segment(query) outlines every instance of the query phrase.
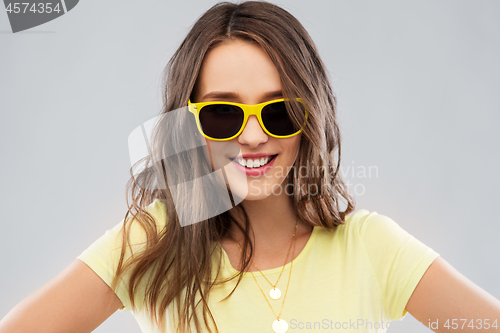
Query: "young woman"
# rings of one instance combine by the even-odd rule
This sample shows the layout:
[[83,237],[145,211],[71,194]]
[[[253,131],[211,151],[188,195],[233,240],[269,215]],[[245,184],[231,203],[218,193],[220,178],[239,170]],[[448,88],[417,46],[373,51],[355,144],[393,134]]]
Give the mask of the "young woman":
[[[391,321],[401,319],[408,312],[427,326],[428,322],[466,319],[474,324],[456,331],[496,331],[500,321],[500,302],[461,275],[434,251],[407,233],[388,217],[364,210],[354,211],[354,201],[340,176],[340,136],[336,116],[336,104],[324,66],[310,37],[297,20],[286,11],[270,3],[253,1],[239,4],[221,3],[208,10],[195,24],[169,63],[166,74],[164,109],[156,125],[146,166],[132,177],[129,190],[131,200],[126,217],[82,253],[77,260],[55,279],[14,308],[0,323],[0,332],[90,332],[117,310],[133,310],[143,332],[277,332],[308,331],[385,332]],[[434,331],[441,332],[447,329],[440,324]]]

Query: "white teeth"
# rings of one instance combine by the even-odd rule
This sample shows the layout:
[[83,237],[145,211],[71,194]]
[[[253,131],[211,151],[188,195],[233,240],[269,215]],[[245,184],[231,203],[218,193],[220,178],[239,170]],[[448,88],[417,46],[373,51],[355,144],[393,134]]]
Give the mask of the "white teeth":
[[245,167],[250,168],[255,168],[260,167],[268,163],[270,159],[270,156],[266,156],[259,159],[251,160],[253,159],[248,159],[246,160],[242,158],[239,158],[235,159],[236,162]]
[[236,159],[237,163],[238,163],[243,166],[246,166],[246,162],[245,160],[241,158],[238,158]]

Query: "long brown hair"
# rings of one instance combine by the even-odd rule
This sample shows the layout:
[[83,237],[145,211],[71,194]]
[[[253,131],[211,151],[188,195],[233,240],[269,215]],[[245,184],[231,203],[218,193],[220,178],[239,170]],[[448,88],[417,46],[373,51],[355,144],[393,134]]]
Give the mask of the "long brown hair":
[[[336,114],[336,99],[332,90],[326,69],[310,36],[298,20],[285,10],[268,2],[250,1],[237,4],[224,2],[214,5],[198,19],[167,65],[163,83],[165,89],[161,115],[186,106],[191,95],[204,57],[208,51],[224,41],[237,38],[258,43],[268,54],[275,65],[280,76],[284,98],[289,100],[287,107],[294,120],[299,124],[303,115],[298,112],[295,97],[301,97],[309,112],[307,124],[303,129],[298,156],[288,176],[288,182],[294,190],[291,199],[295,210],[300,219],[309,225],[333,228],[345,222],[345,216],[354,210],[354,199],[349,192],[340,174],[341,140]],[[154,166],[146,168],[138,175],[133,174],[127,185],[127,200],[128,210],[124,220],[122,251],[112,286],[113,290],[126,270],[131,270],[128,287],[132,308],[137,307],[134,295],[145,275],[149,277],[143,300],[153,321],[161,328],[166,323],[166,309],[173,301],[177,308],[178,327],[181,332],[191,332],[191,324],[200,332],[203,326],[211,332],[210,323],[218,330],[207,303],[208,294],[216,282],[218,267],[212,267],[211,257],[220,253],[220,248],[214,245],[224,237],[233,222],[245,234],[244,252],[248,247],[252,252],[252,246],[248,233],[249,219],[241,205],[234,207],[245,217],[245,225],[241,226],[226,212],[200,222],[181,227],[169,188],[146,186],[157,181],[169,165],[163,161]],[[124,262],[126,245],[130,245],[129,232],[132,219],[144,229],[147,239],[143,249]],[[166,227],[159,231],[152,216],[146,212],[146,207],[157,199],[161,200],[166,208]],[[165,142],[159,131],[151,144],[153,157],[155,151],[162,151]],[[252,255],[241,259],[243,270],[231,278],[238,278],[237,287]],[[310,173],[300,166],[313,167],[320,172]],[[196,312],[201,303],[203,321]],[[149,156],[146,165],[154,165],[154,158]],[[194,167],[192,172],[194,176],[200,172]],[[341,200],[346,207],[341,211]],[[308,174],[298,174],[304,169]]]

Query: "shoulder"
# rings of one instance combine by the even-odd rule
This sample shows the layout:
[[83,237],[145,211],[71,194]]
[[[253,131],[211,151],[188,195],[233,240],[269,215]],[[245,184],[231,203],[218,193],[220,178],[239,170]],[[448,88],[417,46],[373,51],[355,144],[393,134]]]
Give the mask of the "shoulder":
[[324,229],[320,233],[327,243],[332,241],[344,248],[359,251],[362,249],[373,254],[392,253],[398,251],[398,248],[405,247],[409,242],[413,243],[416,241],[413,236],[406,231],[396,222],[388,216],[364,209],[361,209],[345,217],[345,223],[338,226],[331,230]]
[[361,237],[365,237],[369,233],[376,233],[378,234],[387,232],[389,230],[398,231],[402,230],[398,223],[386,215],[380,214],[374,211],[370,211],[365,209],[361,209],[347,216],[344,224],[338,226],[337,228],[341,233],[350,234],[355,234]]
[[346,218],[346,224],[342,228],[347,242],[353,244],[357,244],[364,249],[366,254],[372,263],[380,263],[380,267],[390,261],[396,263],[401,267],[407,267],[410,271],[414,270],[413,263],[419,263],[423,266],[427,267],[439,254],[430,247],[425,244],[401,227],[398,223],[388,216],[363,209]]
[[145,242],[147,238],[148,232],[147,230],[153,230],[150,228],[155,228],[158,235],[166,226],[167,222],[167,215],[165,203],[160,199],[155,199],[154,201],[144,208],[144,211],[154,220],[146,220],[143,213],[140,217],[129,214],[127,218],[127,223],[124,225],[129,238],[132,244],[141,244]]
[[155,220],[156,224],[160,229],[160,230],[166,226],[166,224],[167,216],[165,203],[160,199],[156,198],[151,204],[146,207],[146,211],[150,214],[152,215]]

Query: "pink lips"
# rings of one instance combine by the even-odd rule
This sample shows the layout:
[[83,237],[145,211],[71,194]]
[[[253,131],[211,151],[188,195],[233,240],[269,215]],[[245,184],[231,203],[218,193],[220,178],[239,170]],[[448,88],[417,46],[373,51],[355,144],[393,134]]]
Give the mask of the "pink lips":
[[236,157],[231,157],[229,158],[234,159],[238,157],[254,159],[256,158],[268,156],[273,156],[277,154],[263,153],[257,153],[255,154],[245,154],[239,155]]
[[[232,162],[238,170],[249,176],[259,176],[263,174],[264,174],[270,170],[275,161],[277,156],[276,156],[267,164],[263,166],[256,168],[247,168],[241,165],[234,160]],[[264,156],[269,156],[269,154],[242,154],[243,158],[256,158]]]

